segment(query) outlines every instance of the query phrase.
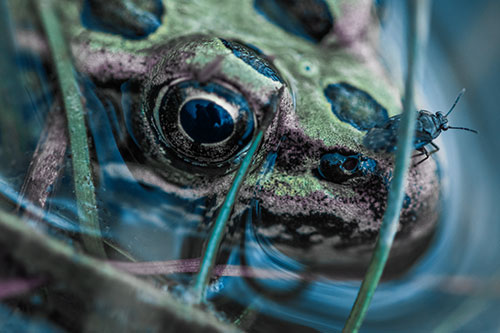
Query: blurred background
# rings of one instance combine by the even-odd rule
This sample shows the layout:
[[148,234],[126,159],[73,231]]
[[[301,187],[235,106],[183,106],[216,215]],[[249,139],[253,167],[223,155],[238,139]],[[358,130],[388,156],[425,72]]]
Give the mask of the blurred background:
[[[459,225],[464,227],[462,241],[471,243],[474,247],[464,254],[465,261],[472,261],[466,270],[470,276],[479,276],[483,282],[479,282],[480,287],[468,299],[459,301],[456,307],[437,327],[443,331],[498,331],[500,324],[498,316],[498,300],[500,296],[500,207],[498,203],[500,196],[500,176],[498,169],[500,158],[500,137],[498,127],[500,116],[498,101],[500,94],[500,16],[500,2],[493,0],[468,1],[464,0],[434,1],[431,25],[431,47],[427,61],[448,100],[462,87],[467,89],[465,106],[450,119],[451,124],[476,128],[480,134],[471,136],[454,133],[455,142],[454,149],[459,151],[456,163],[461,165],[461,173],[448,181],[461,184],[461,199],[456,201]],[[467,289],[465,280],[461,287]]]
[[[442,0],[433,2],[427,55],[420,81],[421,97],[416,108],[437,111],[447,111],[461,88],[467,88],[466,94],[449,118],[450,125],[467,127],[479,130],[479,136],[462,131],[448,131],[441,136],[438,142],[445,149],[443,163],[443,175],[447,192],[447,209],[440,238],[430,256],[423,260],[421,267],[427,267],[421,275],[442,280],[432,288],[438,287],[432,295],[412,294],[412,298],[400,298],[403,303],[412,303],[421,323],[411,320],[398,324],[394,321],[381,323],[383,313],[377,318],[372,310],[369,320],[373,326],[365,324],[365,328],[385,329],[390,327],[407,331],[430,330],[447,332],[498,331],[500,327],[498,312],[500,292],[500,196],[500,176],[497,170],[500,160],[500,137],[498,127],[500,116],[498,101],[500,92],[500,2],[493,0],[470,1],[464,0]],[[396,38],[395,45],[404,45],[402,4],[397,1],[388,1],[387,17],[383,27],[386,36],[382,36],[382,40]],[[428,280],[416,277],[407,287],[423,290]],[[391,297],[390,289],[382,287],[374,303],[383,308],[382,289],[387,291],[385,296]],[[419,307],[418,297],[430,306]],[[439,261],[440,267],[431,268]]]

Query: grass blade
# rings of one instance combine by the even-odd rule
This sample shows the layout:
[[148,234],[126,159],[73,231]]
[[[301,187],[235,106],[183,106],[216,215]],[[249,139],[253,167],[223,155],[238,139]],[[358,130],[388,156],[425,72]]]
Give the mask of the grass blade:
[[253,139],[252,143],[235,176],[233,182],[221,208],[216,220],[211,234],[203,255],[199,271],[195,279],[193,289],[194,302],[199,303],[204,300],[206,287],[213,270],[217,253],[224,234],[224,231],[233,208],[239,190],[249,170],[253,158],[262,140],[264,134],[278,107],[279,102],[284,91],[284,87],[282,87],[277,94],[273,95],[269,105],[270,111],[266,112],[267,118],[263,122],[258,132]]
[[[51,189],[57,181],[62,173],[65,158],[68,144],[67,126],[61,105],[61,100],[57,98],[46,117],[45,124],[39,139],[22,186],[19,195],[18,210],[25,207],[27,203],[31,203],[43,209],[46,209],[46,204],[51,194]],[[24,212],[26,217],[36,220],[41,220],[28,210]]]
[[251,164],[254,155],[262,140],[263,134],[263,130],[260,130],[254,138],[250,148],[240,166],[215,222],[213,229],[203,256],[199,271],[196,277],[193,289],[196,304],[203,300],[206,287],[214,266],[217,253],[224,234],[225,227],[229,218],[240,187],[244,180]]
[[81,235],[84,246],[89,253],[99,257],[105,257],[105,251],[99,236],[100,230],[96,201],[94,184],[93,184],[86,127],[81,97],[76,80],[68,46],[64,38],[53,4],[52,0],[35,0],[52,54],[52,62],[59,81],[59,86],[62,96],[67,119],[72,156],[74,182],[78,213],[81,226],[86,230],[91,230],[91,232],[85,232]]
[[413,150],[413,143],[416,119],[416,113],[414,102],[416,74],[426,41],[429,17],[430,0],[407,0],[409,9],[408,52],[408,68],[405,86],[405,94],[401,124],[399,129],[394,175],[390,185],[387,207],[383,219],[379,235],[372,258],[352,309],[344,327],[344,332],[357,332],[361,326],[367,310],[384,269],[397,229],[404,196],[404,186],[410,162],[411,154]]
[[85,311],[85,327],[86,331],[107,332],[225,332],[238,332],[236,328],[220,322],[210,314],[177,301],[166,292],[155,288],[147,283],[115,269],[109,264],[81,253],[64,243],[36,231],[15,215],[0,210],[0,247],[7,249],[14,260],[23,266],[29,274],[46,278],[49,288],[51,284],[58,290],[78,297],[79,310]]

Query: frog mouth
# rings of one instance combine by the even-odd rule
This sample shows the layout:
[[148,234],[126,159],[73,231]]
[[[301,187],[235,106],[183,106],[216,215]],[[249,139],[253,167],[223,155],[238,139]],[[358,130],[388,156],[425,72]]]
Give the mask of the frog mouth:
[[[277,212],[265,202],[261,202],[259,210],[254,219],[254,231],[259,243],[271,246],[286,256],[303,264],[311,271],[335,279],[362,279],[365,273],[372,255],[378,233],[376,229],[359,230],[358,226],[361,221],[355,220],[347,221],[337,215],[326,213],[302,213],[296,214]],[[430,228],[421,231],[418,237],[404,232],[399,232],[394,244],[382,279],[391,279],[402,275],[410,269],[426,251],[433,239],[435,232],[435,224]],[[438,218],[436,211],[420,212],[416,220],[415,213],[408,210],[404,212],[401,218],[401,225],[420,222],[420,220],[429,219],[434,221]]]

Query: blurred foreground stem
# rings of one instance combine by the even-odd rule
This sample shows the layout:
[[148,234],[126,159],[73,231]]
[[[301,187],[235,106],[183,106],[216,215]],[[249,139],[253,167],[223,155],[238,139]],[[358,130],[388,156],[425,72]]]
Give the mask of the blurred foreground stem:
[[79,310],[88,311],[85,315],[85,327],[79,327],[83,331],[107,331],[122,332],[126,331],[171,332],[233,332],[237,330],[232,327],[221,323],[209,314],[176,301],[167,293],[154,288],[151,285],[115,269],[106,263],[77,252],[72,248],[37,231],[27,225],[25,221],[12,214],[0,211],[0,247],[7,249],[15,261],[23,265],[29,274],[45,278],[49,284],[54,283],[59,289],[63,288],[73,294],[78,296],[84,306]]
[[74,183],[78,213],[82,232],[81,237],[86,250],[93,255],[99,257],[105,257],[105,251],[100,238],[100,229],[90,160],[86,126],[84,116],[84,111],[81,100],[81,95],[76,81],[70,53],[62,32],[58,17],[55,12],[52,0],[37,0],[36,3],[52,54],[52,64],[57,74],[67,119],[72,156]]
[[387,207],[384,216],[373,255],[355,302],[344,328],[343,332],[357,332],[361,326],[367,310],[384,269],[397,229],[404,196],[405,184],[412,153],[414,149],[413,145],[416,119],[416,113],[414,100],[416,75],[425,49],[430,12],[430,0],[407,0],[409,16],[408,43],[408,63],[402,119],[399,129],[395,161],[394,175],[390,184]]

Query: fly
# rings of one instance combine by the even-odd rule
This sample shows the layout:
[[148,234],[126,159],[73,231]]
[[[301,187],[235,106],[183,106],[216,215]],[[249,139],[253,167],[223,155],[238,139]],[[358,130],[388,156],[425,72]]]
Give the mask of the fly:
[[[451,108],[445,115],[439,111],[434,114],[426,110],[419,110],[417,116],[416,129],[414,141],[414,149],[421,152],[413,157],[425,155],[425,158],[416,164],[418,165],[426,160],[435,152],[439,151],[439,147],[432,141],[438,137],[442,132],[451,129],[458,129],[478,133],[476,130],[463,127],[456,127],[448,126],[448,116],[453,110],[465,92],[465,89],[462,89]],[[401,118],[401,115],[397,115],[377,124],[369,130],[363,139],[363,144],[368,148],[376,152],[384,151],[389,152],[396,151],[397,135]],[[435,149],[429,153],[425,147],[428,143]]]

